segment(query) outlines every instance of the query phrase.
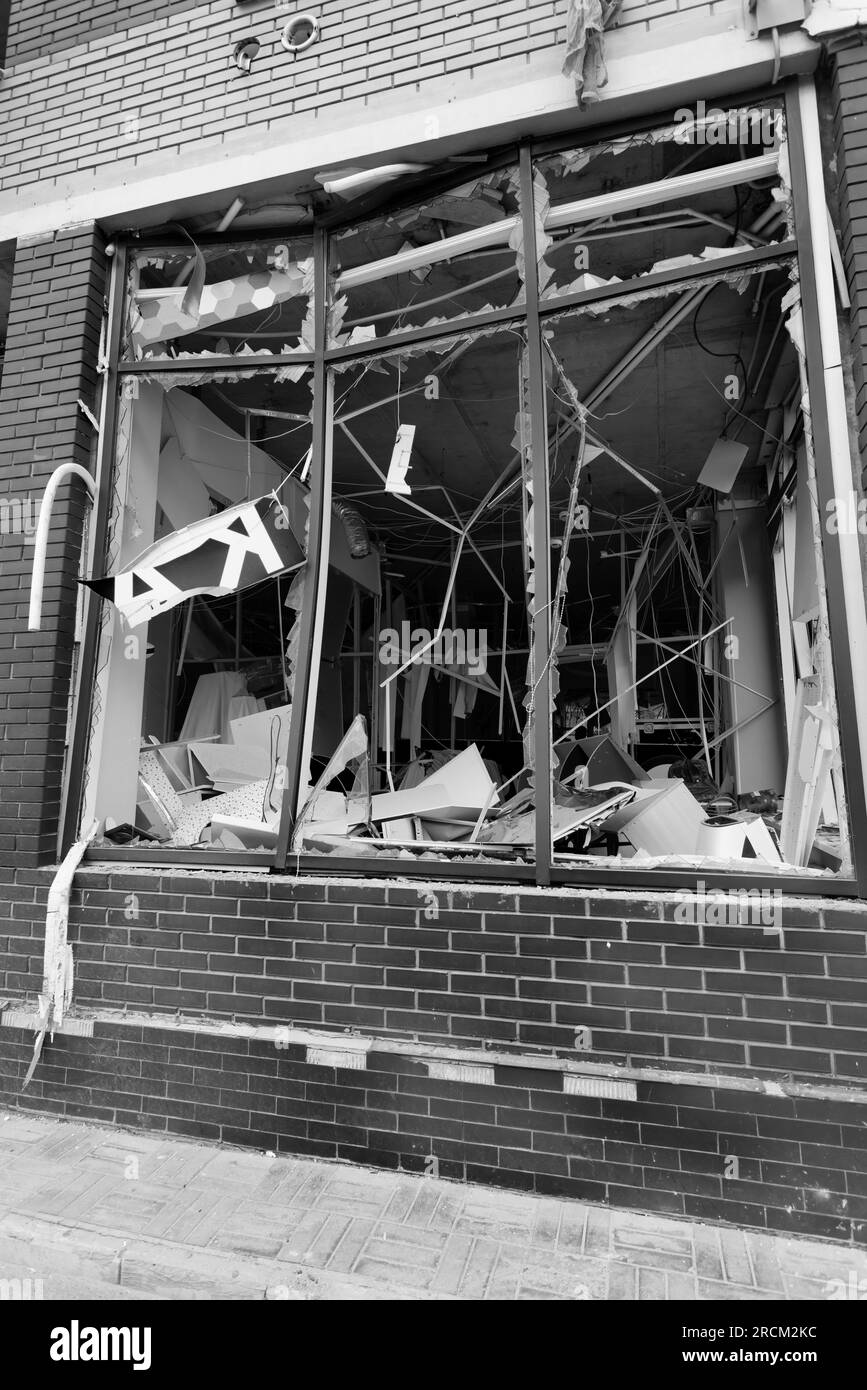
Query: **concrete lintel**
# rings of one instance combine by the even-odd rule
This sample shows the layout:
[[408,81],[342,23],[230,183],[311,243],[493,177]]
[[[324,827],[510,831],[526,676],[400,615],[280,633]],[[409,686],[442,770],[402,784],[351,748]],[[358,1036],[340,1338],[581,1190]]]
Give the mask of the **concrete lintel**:
[[[266,132],[247,133],[217,147],[199,141],[167,165],[159,153],[142,160],[134,170],[88,177],[80,173],[61,186],[45,181],[0,197],[0,242],[86,220],[98,220],[107,230],[155,224],[175,217],[220,210],[242,188],[248,200],[261,200],[309,184],[317,170],[361,162],[371,166],[400,159],[433,163],[455,153],[507,143],[519,137],[562,134],[589,140],[600,125],[687,105],[701,97],[709,102],[771,83],[777,57],[771,37],[749,38],[741,27],[731,26],[707,33],[708,19],[703,15],[704,34],[694,39],[667,29],[668,46],[653,48],[651,82],[648,78],[648,54],[628,28],[609,35],[609,81],[602,100],[586,111],[577,107],[572,84],[560,71],[561,54],[553,53],[528,67],[523,61],[493,64],[468,86],[463,73],[425,85],[424,89],[377,105],[386,115],[360,120],[357,112],[323,109],[314,124],[302,117],[289,117]],[[779,35],[779,76],[813,72],[821,49],[808,35],[798,30]]]

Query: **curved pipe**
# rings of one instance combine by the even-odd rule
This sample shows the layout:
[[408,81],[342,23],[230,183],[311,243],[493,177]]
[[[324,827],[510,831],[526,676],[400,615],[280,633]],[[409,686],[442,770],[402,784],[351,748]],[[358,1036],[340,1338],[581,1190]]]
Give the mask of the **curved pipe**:
[[40,631],[45,568],[49,528],[55,496],[59,485],[69,477],[79,477],[87,486],[91,504],[95,500],[96,486],[94,478],[79,464],[67,463],[59,466],[50,477],[41,502],[34,547],[34,557],[27,631]]

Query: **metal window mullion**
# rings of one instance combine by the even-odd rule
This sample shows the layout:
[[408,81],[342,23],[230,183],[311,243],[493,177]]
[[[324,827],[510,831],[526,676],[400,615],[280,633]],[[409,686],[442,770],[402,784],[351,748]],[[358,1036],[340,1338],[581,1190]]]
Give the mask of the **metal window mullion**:
[[550,884],[552,863],[551,820],[552,782],[551,773],[552,741],[550,660],[551,638],[550,605],[550,535],[546,399],[540,314],[533,169],[529,147],[524,146],[520,154],[520,181],[526,301],[533,495],[534,598],[533,647],[535,686],[533,701],[534,726],[535,844],[536,880],[541,887]]
[[[100,571],[107,547],[114,471],[118,406],[118,367],[125,312],[125,300],[128,258],[126,247],[118,246],[112,262],[108,296],[108,318],[105,345],[107,368],[104,385],[105,406],[102,430],[98,440],[96,466],[97,494],[95,512],[91,517],[93,536],[91,551],[94,566]],[[72,738],[69,744],[62,818],[58,838],[59,858],[63,857],[76,840],[84,787],[84,774],[89,744],[100,627],[99,620],[103,600],[90,590],[85,588],[84,611],[75,690],[71,695],[73,706]]]
[[297,666],[295,667],[287,758],[287,773],[283,796],[280,827],[275,854],[275,869],[285,871],[303,771],[305,739],[308,722],[315,714],[315,697],[318,673],[314,673],[314,654],[321,649],[325,605],[317,602],[323,565],[327,575],[327,557],[322,554],[327,524],[331,482],[329,453],[327,443],[330,427],[325,356],[327,301],[328,234],[320,228],[314,236],[314,364],[312,455],[310,475],[310,508]]
[[[799,254],[800,290],[804,333],[810,420],[813,441],[820,518],[824,523],[831,503],[844,504],[853,489],[848,425],[844,399],[835,406],[828,394],[829,378],[839,364],[840,347],[835,315],[834,343],[823,338],[820,296],[829,305],[836,305],[833,271],[827,246],[814,233],[810,197],[822,204],[812,209],[817,223],[827,237],[827,215],[824,189],[811,191],[807,146],[808,135],[816,137],[818,128],[812,79],[799,77],[787,96],[787,118],[793,209]],[[825,524],[820,525],[827,591],[830,639],[853,862],[861,894],[867,896],[867,721],[863,717],[867,656],[867,628],[858,538],[845,535],[840,527],[833,535]],[[855,571],[847,586],[846,566]],[[823,179],[821,160],[814,176]]]

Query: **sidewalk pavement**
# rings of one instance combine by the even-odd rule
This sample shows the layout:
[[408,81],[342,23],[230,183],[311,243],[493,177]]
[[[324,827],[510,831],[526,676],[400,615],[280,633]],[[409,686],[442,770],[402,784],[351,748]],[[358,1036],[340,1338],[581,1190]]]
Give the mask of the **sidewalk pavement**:
[[775,1300],[867,1297],[867,1250],[745,1231],[394,1172],[202,1144],[171,1136],[124,1131],[0,1110],[0,1298],[91,1299],[294,1299],[330,1300],[457,1299]]

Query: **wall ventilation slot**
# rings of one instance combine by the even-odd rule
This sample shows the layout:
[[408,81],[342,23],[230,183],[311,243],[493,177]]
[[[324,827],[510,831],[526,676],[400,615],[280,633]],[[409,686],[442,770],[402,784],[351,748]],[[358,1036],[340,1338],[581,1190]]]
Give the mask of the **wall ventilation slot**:
[[591,1077],[568,1073],[564,1074],[563,1085],[564,1094],[607,1099],[637,1100],[637,1084],[633,1082],[621,1081],[605,1078]]
[[432,1060],[427,1062],[428,1074],[430,1078],[483,1085],[494,1085],[494,1067],[486,1065]]

